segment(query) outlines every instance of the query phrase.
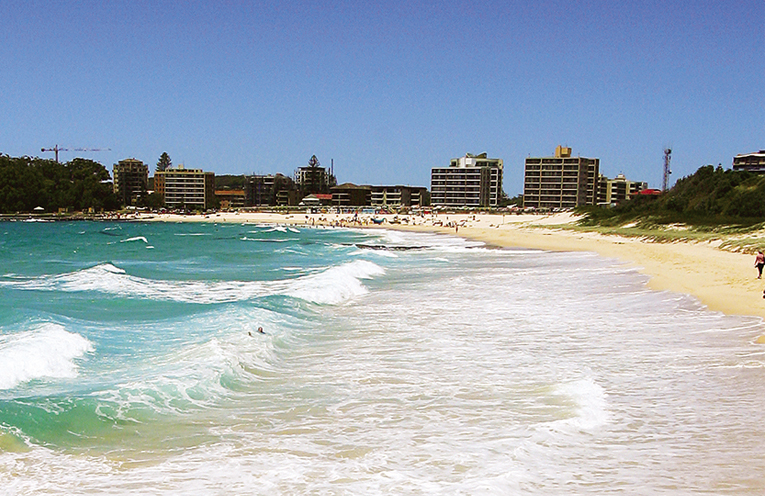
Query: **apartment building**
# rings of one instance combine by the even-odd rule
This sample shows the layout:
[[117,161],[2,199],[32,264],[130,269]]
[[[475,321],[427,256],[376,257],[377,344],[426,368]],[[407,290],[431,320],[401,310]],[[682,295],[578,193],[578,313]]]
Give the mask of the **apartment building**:
[[451,159],[449,167],[432,168],[431,177],[431,205],[435,206],[458,207],[497,207],[502,194],[502,184],[503,160],[496,158],[488,158],[486,152],[478,155],[467,154],[463,157]]
[[322,193],[327,193],[331,187],[336,186],[336,180],[332,172],[321,166],[314,154],[309,161],[308,166],[298,168],[295,173],[295,180],[301,195],[305,196],[309,194]]
[[146,194],[148,183],[148,166],[141,161],[134,158],[128,158],[120,161],[113,165],[113,190],[120,200],[122,205],[134,205],[137,199]]
[[369,204],[371,191],[371,187],[366,185],[356,185],[352,183],[344,183],[330,188],[331,196],[331,202],[333,206],[347,207],[356,206],[365,206]]
[[765,173],[765,150],[760,150],[756,152],[745,154],[738,154],[733,159],[732,169],[735,171],[740,171],[744,170],[759,173]]
[[247,206],[279,206],[297,205],[298,201],[297,187],[291,178],[278,173],[277,174],[261,175],[253,175],[247,177],[245,188],[246,196],[245,202]]
[[572,208],[584,205],[595,205],[597,198],[597,191],[599,172],[599,158],[571,157],[571,147],[557,146],[554,157],[543,157],[527,158],[525,162],[524,183],[524,206],[536,208]]
[[419,207],[427,204],[427,189],[423,187],[417,187],[397,185],[395,186],[371,186],[371,193],[369,205],[377,207],[382,207],[387,206],[395,208],[402,207]]
[[597,205],[608,205],[617,204],[627,200],[638,194],[642,191],[648,189],[648,183],[639,181],[630,181],[622,174],[618,174],[614,179],[610,179],[603,175],[599,174],[597,193]]
[[154,179],[155,192],[161,195],[166,206],[170,208],[207,209],[212,207],[215,196],[215,177],[213,172],[206,172],[201,169],[185,169],[183,165],[177,167],[155,172]]

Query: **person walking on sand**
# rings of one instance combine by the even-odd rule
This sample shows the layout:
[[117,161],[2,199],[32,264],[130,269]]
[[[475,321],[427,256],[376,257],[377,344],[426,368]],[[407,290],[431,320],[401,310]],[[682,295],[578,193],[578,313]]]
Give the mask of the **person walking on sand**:
[[765,266],[765,255],[762,250],[758,250],[755,261],[754,265],[758,270],[758,279],[761,279],[762,273]]

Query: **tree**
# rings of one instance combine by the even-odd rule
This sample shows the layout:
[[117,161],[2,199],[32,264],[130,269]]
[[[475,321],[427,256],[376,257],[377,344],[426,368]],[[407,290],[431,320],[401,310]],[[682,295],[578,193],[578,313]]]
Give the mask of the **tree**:
[[54,212],[60,208],[66,208],[78,210],[86,210],[90,208],[112,210],[119,206],[111,186],[109,172],[99,163],[89,160],[78,158],[63,164],[54,161],[28,157],[14,158],[0,154],[0,213],[29,212],[39,205],[49,212]]
[[166,170],[172,166],[172,162],[167,152],[163,152],[159,158],[159,160],[156,166],[156,171],[160,172]]
[[155,192],[146,195],[139,198],[138,202],[139,206],[147,207],[153,210],[158,210],[164,207],[164,202],[161,195]]

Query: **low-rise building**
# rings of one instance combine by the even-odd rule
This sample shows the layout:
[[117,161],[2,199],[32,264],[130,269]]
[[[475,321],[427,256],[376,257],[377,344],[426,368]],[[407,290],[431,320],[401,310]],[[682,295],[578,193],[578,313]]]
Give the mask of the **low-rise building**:
[[332,206],[332,194],[327,194],[317,193],[308,195],[302,199],[299,204],[301,206],[316,207],[321,206],[325,206],[327,207]]
[[431,205],[435,206],[458,207],[497,207],[501,198],[502,190],[503,160],[496,158],[488,158],[486,152],[478,155],[467,154],[463,157],[452,159],[449,166],[432,168],[431,177]]
[[136,200],[147,193],[148,183],[148,166],[141,161],[134,158],[128,158],[120,161],[113,165],[113,189],[123,205],[135,205]]
[[363,185],[359,186],[352,183],[346,183],[330,188],[332,197],[332,205],[341,207],[356,206],[364,206],[369,205],[372,187]]
[[212,207],[215,196],[215,177],[213,172],[206,172],[201,169],[185,169],[182,164],[175,168],[170,168],[163,171],[156,171],[154,177],[154,184],[155,192],[161,195],[166,206],[170,208],[207,209]]
[[423,187],[418,187],[395,185],[397,186],[371,186],[370,206],[381,207],[388,206],[396,208],[401,207],[419,207],[427,204],[427,189]]
[[246,200],[245,190],[215,190],[215,197],[221,209],[228,209],[243,208],[245,205],[245,198]]
[[572,208],[584,205],[595,205],[597,198],[597,180],[599,176],[599,158],[571,157],[571,147],[557,146],[554,157],[530,157],[525,160],[524,185],[524,207],[555,209],[560,208]]
[[617,204],[627,200],[638,194],[641,191],[646,190],[648,186],[647,182],[630,181],[622,174],[618,174],[615,179],[610,179],[603,175],[599,174],[597,193],[597,205],[608,205]]
[[747,171],[759,173],[765,173],[765,150],[760,150],[756,152],[745,154],[738,154],[733,159],[732,169],[735,171]]

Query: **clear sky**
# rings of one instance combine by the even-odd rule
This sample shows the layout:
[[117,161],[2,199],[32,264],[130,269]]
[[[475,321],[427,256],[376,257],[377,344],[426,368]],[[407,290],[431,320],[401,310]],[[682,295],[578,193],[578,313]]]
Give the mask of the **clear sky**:
[[430,187],[430,170],[466,153],[486,153],[505,160],[504,190],[512,196],[523,191],[523,160],[529,156],[551,156],[557,144],[572,146],[574,155],[601,158],[601,172],[610,177],[620,173],[660,188],[664,147],[673,147],[673,180],[711,163],[730,167],[733,155],[765,149],[765,6],[764,0],[696,1],[548,1],[251,1],[0,1],[0,154],[51,157],[39,150],[55,146],[111,149],[98,152],[60,152],[62,162],[81,155],[99,161],[110,170],[116,161],[134,156],[153,167],[164,150],[174,163],[224,174],[281,173],[291,175],[315,154],[325,167],[333,161],[338,181],[362,184],[405,184]]

